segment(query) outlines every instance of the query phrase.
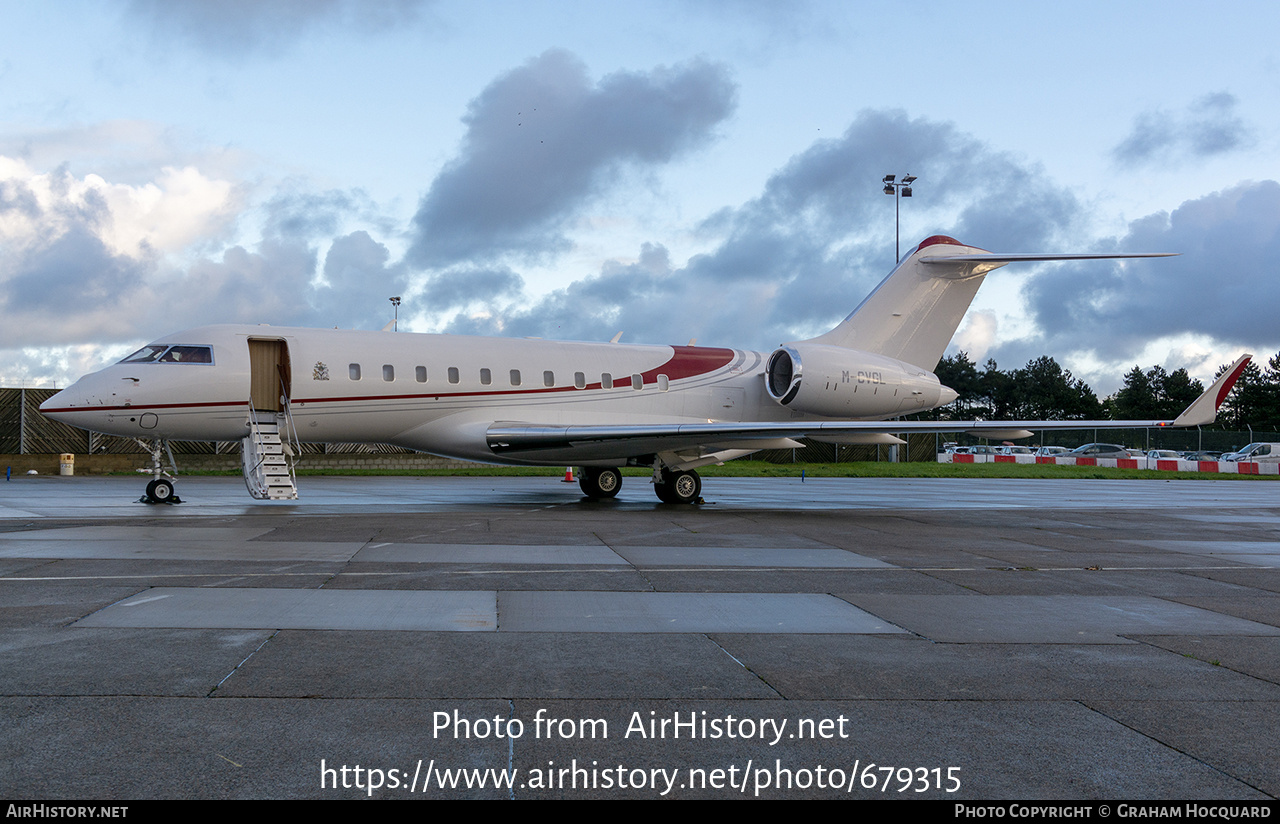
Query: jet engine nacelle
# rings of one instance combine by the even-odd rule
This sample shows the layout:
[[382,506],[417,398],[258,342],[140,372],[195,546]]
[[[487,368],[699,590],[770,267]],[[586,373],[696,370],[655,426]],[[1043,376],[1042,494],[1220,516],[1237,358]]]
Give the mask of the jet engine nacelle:
[[765,376],[768,394],[778,403],[798,412],[821,416],[847,418],[877,417],[911,413],[948,403],[956,397],[954,391],[941,386],[935,375],[919,367],[875,354],[833,346],[803,343],[781,346],[770,356]]

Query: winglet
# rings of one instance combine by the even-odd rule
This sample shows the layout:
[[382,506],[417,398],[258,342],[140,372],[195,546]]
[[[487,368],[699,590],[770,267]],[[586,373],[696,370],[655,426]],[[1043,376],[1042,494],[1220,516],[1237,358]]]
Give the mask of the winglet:
[[1245,354],[1235,362],[1196,400],[1171,424],[1175,426],[1197,426],[1213,423],[1218,409],[1251,359],[1251,354]]

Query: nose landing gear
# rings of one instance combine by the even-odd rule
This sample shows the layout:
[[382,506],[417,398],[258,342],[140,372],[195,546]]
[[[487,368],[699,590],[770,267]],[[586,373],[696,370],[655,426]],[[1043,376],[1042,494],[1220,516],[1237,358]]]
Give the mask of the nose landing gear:
[[175,493],[173,483],[166,478],[159,478],[151,481],[146,487],[145,500],[149,503],[170,503],[179,502]]
[[[167,504],[182,503],[175,490],[173,476],[177,474],[176,464],[166,441],[158,439],[150,442],[137,440],[151,454],[153,480],[148,483],[145,493],[140,502],[152,504]],[[166,472],[162,466],[162,452],[167,453],[173,473]]]

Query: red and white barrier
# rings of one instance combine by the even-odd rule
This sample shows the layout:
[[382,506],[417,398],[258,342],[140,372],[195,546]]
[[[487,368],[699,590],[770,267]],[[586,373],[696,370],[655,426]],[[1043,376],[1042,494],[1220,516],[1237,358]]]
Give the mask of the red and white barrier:
[[937,459],[939,463],[1003,463],[1069,465],[1137,469],[1148,469],[1160,471],[1202,472],[1235,474],[1280,475],[1280,462],[1251,462],[1197,461],[1138,458],[1125,459],[1052,457],[1041,457],[1028,455],[963,454],[939,453]]

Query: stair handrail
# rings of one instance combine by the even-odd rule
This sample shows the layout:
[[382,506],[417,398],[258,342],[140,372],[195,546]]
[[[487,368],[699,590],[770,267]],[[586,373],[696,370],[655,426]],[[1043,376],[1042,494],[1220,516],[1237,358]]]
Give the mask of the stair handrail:
[[285,437],[292,455],[286,455],[286,464],[291,482],[295,490],[297,486],[295,468],[295,463],[300,459],[302,454],[300,438],[296,429],[291,411],[291,403],[283,375],[280,375],[281,387],[282,413],[285,423]]
[[[251,467],[244,458],[244,452],[246,447],[242,444],[242,472],[246,486],[251,495],[256,498],[259,493],[266,494],[266,485],[264,479],[260,480],[260,470],[265,460],[259,447],[260,441],[260,433],[255,409],[251,395],[248,401],[248,412],[249,434],[247,440],[254,445],[254,458],[257,462]],[[256,490],[250,484],[251,473],[260,488]]]

